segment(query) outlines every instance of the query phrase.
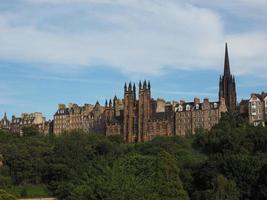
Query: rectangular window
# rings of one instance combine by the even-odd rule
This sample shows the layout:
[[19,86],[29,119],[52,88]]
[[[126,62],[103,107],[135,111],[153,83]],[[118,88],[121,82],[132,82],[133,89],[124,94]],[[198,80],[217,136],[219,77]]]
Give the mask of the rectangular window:
[[251,115],[256,115],[257,113],[257,109],[256,102],[252,102],[251,105]]

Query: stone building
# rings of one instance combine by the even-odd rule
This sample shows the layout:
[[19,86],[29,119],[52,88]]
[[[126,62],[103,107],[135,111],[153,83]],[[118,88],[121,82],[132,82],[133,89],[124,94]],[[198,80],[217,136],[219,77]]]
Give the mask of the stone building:
[[10,131],[13,133],[23,134],[23,127],[36,127],[40,132],[41,133],[48,134],[50,130],[50,122],[47,122],[45,118],[42,114],[43,113],[37,112],[34,113],[22,113],[20,117],[16,117],[14,114],[12,117],[10,125]]
[[63,104],[59,104],[57,112],[54,114],[53,125],[53,133],[57,135],[63,133],[64,131],[79,130],[83,130],[86,132],[103,132],[105,131],[104,120],[102,119],[104,111],[104,107],[101,106],[98,101],[95,105],[95,106],[88,104],[83,105],[85,106],[79,106],[76,104],[69,104],[68,108],[67,106]]
[[151,96],[151,87],[149,82],[144,81],[144,83],[139,83],[138,100],[136,97],[136,87],[130,83],[124,87],[124,104],[123,121],[120,125],[124,127],[119,134],[123,135],[125,141],[130,143],[135,142],[141,142],[148,141],[159,135],[164,136],[171,136],[178,135],[183,136],[193,134],[199,129],[204,128],[202,129],[210,130],[213,126],[219,122],[222,113],[227,111],[225,101],[222,97],[219,101],[211,102],[206,97],[202,103],[198,98],[195,98],[194,102],[186,102],[184,101],[169,103],[161,99],[155,101]]
[[228,111],[232,111],[231,112],[236,110],[237,100],[236,88],[235,77],[231,74],[230,67],[229,57],[228,52],[228,48],[226,43],[225,52],[224,71],[224,72],[223,76],[220,76],[219,87],[219,99],[224,98]]
[[0,129],[6,130],[10,130],[10,122],[7,117],[6,113],[5,112],[4,116],[0,122]]
[[249,122],[255,126],[262,125],[262,126],[266,126],[267,124],[267,93],[262,92],[261,94],[257,94],[255,93],[251,94],[251,98],[248,101],[248,106]]
[[235,80],[230,71],[228,49],[226,44],[225,54],[224,75],[220,77],[219,92],[219,97],[218,101],[211,102],[206,97],[201,103],[200,99],[196,98],[192,102],[180,101],[167,102],[163,99],[154,100],[152,97],[150,81],[139,82],[138,89],[134,83],[125,84],[124,89],[124,96],[122,101],[115,96],[113,100],[106,101],[105,106],[101,106],[98,101],[95,106],[89,105],[81,107],[73,103],[67,107],[61,104],[58,110],[54,116],[54,123],[53,127],[55,135],[67,131],[77,129],[82,129],[87,132],[102,133],[108,136],[113,135],[121,135],[127,143],[148,141],[159,135],[164,136],[172,136],[177,135],[182,136],[195,134],[196,130],[201,129],[210,130],[213,126],[219,122],[222,113],[228,110],[233,111],[236,109],[236,97]]

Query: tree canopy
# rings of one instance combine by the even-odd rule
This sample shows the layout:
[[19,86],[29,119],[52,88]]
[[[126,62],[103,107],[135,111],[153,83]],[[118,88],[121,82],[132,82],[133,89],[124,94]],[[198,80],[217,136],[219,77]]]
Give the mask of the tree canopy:
[[0,169],[0,182],[1,194],[8,195],[4,190],[9,192],[11,187],[20,187],[24,188],[17,197],[29,195],[26,185],[43,185],[48,189],[50,194],[65,200],[85,200],[89,199],[118,200],[130,199],[137,200],[155,200],[160,199],[173,200],[177,199],[210,200],[267,199],[267,129],[263,127],[251,127],[240,115],[227,113],[223,116],[219,124],[208,132],[200,130],[198,134],[187,137],[158,137],[149,142],[134,144],[125,144],[120,136],[106,137],[99,135],[89,135],[80,131],[76,131],[58,136],[44,136],[31,130],[25,130],[28,134],[21,136],[11,135],[10,133],[0,132],[0,152],[4,164]]

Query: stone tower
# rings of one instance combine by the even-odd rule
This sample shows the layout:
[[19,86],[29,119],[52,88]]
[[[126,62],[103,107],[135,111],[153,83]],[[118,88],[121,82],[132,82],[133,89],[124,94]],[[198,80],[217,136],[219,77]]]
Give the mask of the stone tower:
[[128,88],[125,82],[124,91],[124,109],[123,126],[123,130],[124,140],[130,143],[134,142],[135,140],[134,135],[135,114],[135,85],[133,88],[130,82]]
[[219,87],[219,100],[223,98],[225,99],[225,103],[227,107],[228,111],[230,111],[231,112],[236,110],[237,99],[236,94],[236,90],[235,77],[231,75],[230,68],[229,59],[227,43],[226,42],[225,52],[224,71],[224,72],[223,76],[220,76]]
[[138,111],[138,141],[147,141],[148,139],[147,132],[148,134],[148,121],[150,120],[152,112],[151,101],[151,93],[150,82],[146,83],[148,82],[144,81],[143,86],[140,81],[139,84],[139,92]]

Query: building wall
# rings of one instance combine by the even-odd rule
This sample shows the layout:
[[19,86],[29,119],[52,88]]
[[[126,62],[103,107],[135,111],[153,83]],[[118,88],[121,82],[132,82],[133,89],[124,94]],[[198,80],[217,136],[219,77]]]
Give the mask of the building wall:
[[256,126],[260,125],[265,126],[267,125],[267,93],[263,93],[261,94],[251,94],[251,98],[249,100],[248,110],[249,114],[249,121],[252,125]]

